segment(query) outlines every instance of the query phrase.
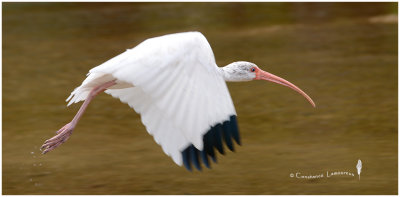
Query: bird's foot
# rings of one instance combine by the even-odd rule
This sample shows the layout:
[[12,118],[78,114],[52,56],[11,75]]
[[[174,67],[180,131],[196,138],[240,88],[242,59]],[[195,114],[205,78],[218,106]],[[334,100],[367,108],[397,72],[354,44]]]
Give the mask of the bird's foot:
[[45,141],[43,145],[42,145],[40,149],[42,152],[42,154],[45,154],[50,151],[56,148],[62,144],[69,139],[75,126],[71,123],[69,123],[67,124],[59,130],[57,131],[55,136]]

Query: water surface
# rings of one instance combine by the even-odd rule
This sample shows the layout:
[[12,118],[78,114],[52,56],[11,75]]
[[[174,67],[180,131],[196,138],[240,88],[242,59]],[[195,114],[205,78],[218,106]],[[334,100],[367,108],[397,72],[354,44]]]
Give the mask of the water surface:
[[[3,99],[3,147],[3,194],[397,194],[397,32],[397,3],[3,3]],[[221,67],[233,61],[246,60],[254,62],[265,70],[287,79],[300,87],[314,99],[318,108],[312,108],[306,100],[290,89],[270,83],[260,81],[228,84],[237,111],[243,146],[218,159],[218,164],[199,172],[189,172],[173,163],[146,131],[137,114],[126,105],[106,94],[99,95],[90,106],[68,142],[47,155],[41,155],[38,150],[44,140],[52,136],[54,132],[72,119],[81,104],[66,108],[65,100],[73,89],[81,83],[89,69],[136,45],[146,38],[183,31],[201,31],[208,39],[214,51],[217,62]],[[335,171],[355,172],[358,158],[364,162],[361,177],[344,176],[316,179],[299,179],[290,177],[291,172],[312,175]]]

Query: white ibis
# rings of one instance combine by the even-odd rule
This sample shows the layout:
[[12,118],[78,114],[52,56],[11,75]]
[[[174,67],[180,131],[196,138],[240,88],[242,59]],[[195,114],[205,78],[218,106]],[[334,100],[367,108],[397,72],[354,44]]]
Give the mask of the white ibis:
[[236,112],[225,81],[239,81],[266,80],[286,86],[296,91],[302,95],[315,107],[314,103],[310,97],[299,88],[286,80],[262,70],[255,64],[243,61],[234,62],[224,67],[218,67],[215,61],[212,49],[204,36],[198,32],[187,32],[167,35],[148,39],[131,49],[90,70],[87,77],[80,86],[75,89],[67,100],[69,105],[84,100],[83,104],[72,121],[60,129],[55,136],[45,141],[41,149],[44,154],[56,148],[68,139],[91,100],[99,93],[104,91],[109,94],[127,104],[141,115],[141,119],[147,130],[168,156],[177,164],[191,170],[191,163],[200,171],[202,161],[206,167],[210,168],[210,158],[216,163],[216,149],[219,153],[224,154],[223,143],[232,151],[234,151],[233,141],[241,145],[236,116]]

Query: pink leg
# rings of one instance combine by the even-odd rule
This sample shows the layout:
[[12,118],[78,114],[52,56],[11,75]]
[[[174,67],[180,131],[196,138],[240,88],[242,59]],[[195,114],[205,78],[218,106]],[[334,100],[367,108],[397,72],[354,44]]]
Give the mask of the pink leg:
[[110,81],[100,85],[93,88],[84,102],[75,116],[71,122],[67,124],[59,130],[57,131],[55,136],[45,141],[41,148],[40,149],[42,150],[42,154],[44,154],[56,148],[60,145],[64,143],[69,138],[72,133],[73,130],[82,116],[86,109],[89,104],[94,97],[101,92],[105,91],[107,88],[112,86],[116,84],[115,80],[111,80],[113,81]]

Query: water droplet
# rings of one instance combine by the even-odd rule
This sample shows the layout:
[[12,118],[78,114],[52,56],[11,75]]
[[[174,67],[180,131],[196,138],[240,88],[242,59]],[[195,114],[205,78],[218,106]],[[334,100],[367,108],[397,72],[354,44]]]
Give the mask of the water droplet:
[[34,152],[31,152],[31,154],[34,154]]

